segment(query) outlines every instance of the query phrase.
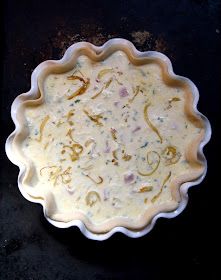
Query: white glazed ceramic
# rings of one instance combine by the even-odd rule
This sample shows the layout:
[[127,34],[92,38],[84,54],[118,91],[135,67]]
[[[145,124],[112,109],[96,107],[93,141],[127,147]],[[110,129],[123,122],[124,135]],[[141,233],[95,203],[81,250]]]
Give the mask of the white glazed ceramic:
[[[15,130],[8,138],[5,146],[7,155],[11,162],[19,167],[18,186],[23,196],[28,200],[33,202],[42,204],[45,217],[50,223],[59,228],[67,228],[73,226],[77,226],[86,237],[96,240],[103,240],[107,239],[117,232],[121,232],[126,235],[133,238],[141,237],[151,231],[155,224],[158,218],[162,217],[167,218],[172,218],[180,214],[186,206],[188,202],[188,189],[193,186],[201,183],[205,176],[207,171],[207,164],[206,159],[203,153],[203,149],[210,139],[211,135],[211,127],[207,118],[198,111],[197,106],[199,95],[197,87],[189,79],[174,74],[171,62],[166,56],[161,53],[153,51],[141,52],[136,49],[132,43],[124,39],[111,39],[102,46],[98,47],[86,42],[82,42],[74,44],[67,49],[62,59],[46,61],[37,66],[33,72],[31,78],[31,89],[26,93],[19,95],[14,101],[11,108],[11,116],[15,124]],[[178,207],[175,211],[158,213],[145,228],[140,231],[133,231],[123,227],[116,227],[108,232],[100,234],[96,234],[88,230],[81,220],[75,220],[68,222],[60,222],[52,220],[46,216],[46,210],[44,201],[29,196],[24,190],[21,183],[26,170],[26,169],[23,163],[18,161],[13,152],[13,140],[15,136],[22,128],[17,115],[18,109],[23,102],[27,100],[33,100],[37,98],[39,90],[38,87],[38,77],[45,69],[51,66],[67,66],[75,59],[76,59],[80,50],[86,48],[99,55],[110,51],[129,49],[135,57],[142,58],[150,57],[153,58],[157,58],[164,62],[167,66],[167,70],[170,77],[174,79],[180,80],[188,84],[191,89],[194,99],[193,104],[194,112],[203,119],[205,127],[205,136],[198,148],[198,158],[204,163],[205,167],[203,174],[196,180],[182,184],[180,188],[181,200]]]

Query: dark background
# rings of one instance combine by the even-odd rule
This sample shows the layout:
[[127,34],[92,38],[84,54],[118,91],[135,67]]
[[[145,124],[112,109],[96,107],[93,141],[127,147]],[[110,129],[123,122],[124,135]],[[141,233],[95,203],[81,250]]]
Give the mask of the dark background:
[[[220,21],[221,9],[220,1],[187,0],[171,1],[156,0],[150,1],[64,1],[22,1],[10,0],[1,2],[1,53],[1,73],[0,77],[1,115],[0,137],[1,141],[0,164],[0,279],[96,279],[100,280],[121,279],[165,279],[169,276],[173,279],[203,279],[221,279],[216,261],[220,258],[218,226],[220,223],[218,190],[220,186],[215,165],[220,165],[218,156],[220,141],[216,135],[219,130],[221,77],[220,55],[221,31]],[[139,50],[157,50],[163,52],[171,59],[176,73],[188,77],[196,83],[200,92],[199,109],[210,119],[213,130],[213,136],[205,151],[209,166],[207,177],[200,186],[191,189],[188,207],[180,216],[171,220],[161,219],[147,236],[137,239],[131,239],[120,234],[115,235],[107,241],[99,242],[86,239],[77,228],[59,229],[52,226],[44,219],[41,207],[25,200],[18,190],[16,181],[19,170],[5,157],[4,144],[7,136],[13,131],[14,126],[10,118],[10,106],[16,95],[29,90],[31,72],[43,60],[60,58],[68,46],[75,42],[85,40],[99,45],[114,37],[121,37],[131,40]]]

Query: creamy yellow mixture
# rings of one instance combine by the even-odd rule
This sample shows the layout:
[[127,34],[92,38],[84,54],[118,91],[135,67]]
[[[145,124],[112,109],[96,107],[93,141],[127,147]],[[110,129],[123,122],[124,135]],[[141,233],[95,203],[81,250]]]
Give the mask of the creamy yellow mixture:
[[167,86],[162,79],[161,67],[155,63],[138,66],[131,64],[124,52],[118,51],[113,54],[104,61],[95,63],[85,56],[80,56],[73,70],[67,73],[49,75],[45,80],[43,92],[44,98],[43,104],[24,108],[27,122],[28,136],[22,144],[23,153],[32,162],[34,170],[30,179],[26,184],[27,192],[38,197],[52,193],[56,207],[55,213],[69,214],[79,211],[84,214],[95,224],[101,224],[111,218],[124,217],[136,222],[151,206],[169,202],[174,203],[169,186],[171,181],[178,176],[187,173],[191,168],[185,157],[184,151],[187,146],[200,132],[186,117],[184,111],[184,89]]

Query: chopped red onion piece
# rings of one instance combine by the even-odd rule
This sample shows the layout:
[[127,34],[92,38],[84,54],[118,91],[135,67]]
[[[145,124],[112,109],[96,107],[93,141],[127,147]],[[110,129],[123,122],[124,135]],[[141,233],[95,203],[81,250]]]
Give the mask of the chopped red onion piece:
[[109,145],[108,141],[106,141],[106,144],[105,148],[104,153],[109,153],[111,151],[111,147]]
[[119,92],[120,97],[125,97],[129,95],[128,91],[127,91],[126,87],[122,87]]
[[133,173],[127,173],[129,174],[125,174],[124,177],[124,181],[126,184],[130,184],[134,182],[135,181],[135,177]]
[[110,192],[106,187],[103,192],[104,196],[104,200],[108,200],[110,196]]
[[111,127],[111,132],[116,133],[118,131],[116,129]]
[[140,130],[141,128],[142,127],[138,126],[131,132],[134,133]]

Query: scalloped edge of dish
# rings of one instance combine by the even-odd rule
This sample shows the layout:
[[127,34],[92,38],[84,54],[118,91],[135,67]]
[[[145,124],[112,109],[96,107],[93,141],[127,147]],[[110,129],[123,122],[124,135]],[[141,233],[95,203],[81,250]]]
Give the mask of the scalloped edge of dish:
[[[103,240],[107,239],[117,232],[120,232],[130,237],[135,238],[143,236],[152,230],[157,220],[162,217],[167,218],[173,218],[180,214],[185,208],[188,202],[188,189],[193,186],[201,183],[207,172],[207,162],[203,152],[204,146],[209,142],[211,135],[211,127],[207,118],[197,110],[197,105],[199,98],[199,93],[197,88],[192,81],[184,77],[176,75],[173,71],[172,65],[168,57],[161,53],[154,51],[150,51],[142,52],[138,51],[132,43],[124,39],[118,38],[107,41],[103,46],[95,46],[86,42],[81,42],[74,44],[67,49],[62,59],[58,60],[51,60],[45,61],[38,65],[33,72],[31,78],[31,89],[26,93],[24,93],[16,97],[11,108],[11,116],[16,128],[8,138],[5,145],[6,153],[10,161],[19,167],[18,184],[19,189],[23,196],[28,200],[35,203],[39,203],[42,205],[45,218],[53,225],[59,228],[67,228],[73,226],[77,226],[80,230],[87,238],[97,240]],[[121,226],[117,226],[105,233],[95,233],[90,231],[81,220],[74,220],[67,222],[56,221],[49,218],[46,214],[46,205],[45,201],[31,197],[30,195],[26,193],[22,187],[21,181],[25,174],[26,169],[23,163],[18,161],[13,154],[12,147],[13,140],[17,133],[19,132],[20,128],[19,122],[16,116],[18,107],[26,100],[35,99],[39,91],[38,82],[38,78],[41,72],[47,68],[48,68],[48,64],[57,65],[63,65],[68,63],[76,51],[82,48],[90,47],[96,54],[101,54],[111,48],[116,50],[119,49],[119,45],[125,48],[129,48],[134,55],[139,58],[146,58],[146,57],[159,59],[165,63],[167,67],[168,74],[172,80],[172,78],[185,83],[190,87],[193,97],[193,110],[196,115],[200,117],[204,124],[205,130],[204,137],[198,147],[197,153],[204,167],[202,175],[193,181],[181,184],[179,189],[181,198],[177,208],[175,210],[168,212],[160,212],[153,217],[150,222],[141,230],[136,231]]]

